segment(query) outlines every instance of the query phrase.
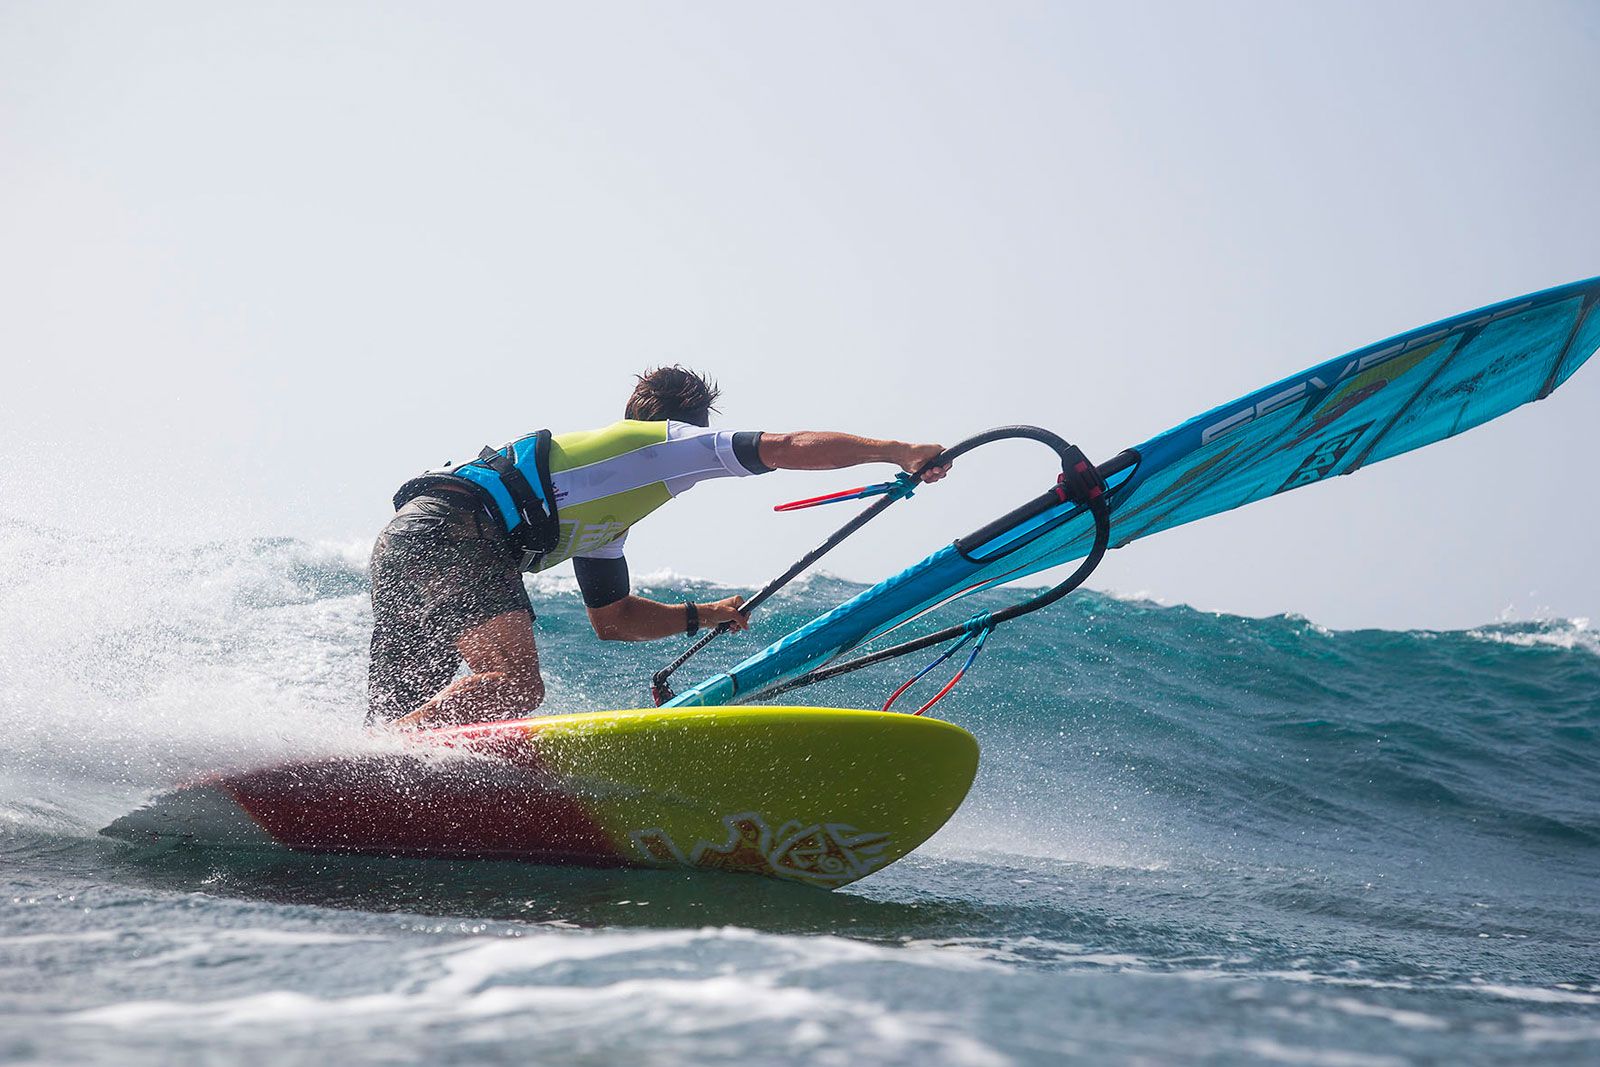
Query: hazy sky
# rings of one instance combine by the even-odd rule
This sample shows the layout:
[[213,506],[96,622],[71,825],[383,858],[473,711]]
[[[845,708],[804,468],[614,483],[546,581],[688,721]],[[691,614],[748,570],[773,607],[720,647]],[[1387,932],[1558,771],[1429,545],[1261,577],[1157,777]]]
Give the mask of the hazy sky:
[[[0,511],[76,529],[195,539],[246,534],[370,541],[404,476],[537,428],[577,429],[612,421],[643,366],[680,360],[713,373],[725,387],[723,426],[754,429],[827,428],[949,442],[997,423],[1031,422],[1057,429],[1103,459],[1205,409],[1334,354],[1485,303],[1600,272],[1600,9],[1591,3],[938,4],[4,3],[0,19]],[[1600,423],[1600,366],[1587,367],[1552,398],[1453,441],[1130,546],[1108,558],[1092,585],[1241,613],[1297,611],[1330,625],[1472,625],[1501,614],[1600,615],[1594,428]],[[632,564],[757,584],[845,518],[841,510],[773,516],[771,503],[859,482],[848,472],[706,485],[655,516],[629,540]],[[875,578],[1035,492],[1050,476],[1047,456],[1020,449],[970,465],[831,558],[831,571]]]

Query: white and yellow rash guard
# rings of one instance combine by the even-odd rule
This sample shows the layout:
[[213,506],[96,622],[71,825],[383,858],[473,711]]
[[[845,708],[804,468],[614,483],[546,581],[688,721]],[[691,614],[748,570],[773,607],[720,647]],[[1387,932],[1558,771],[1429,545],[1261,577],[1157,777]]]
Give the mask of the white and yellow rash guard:
[[[708,429],[680,422],[624,420],[602,429],[554,435],[551,441],[549,467],[560,526],[559,541],[536,565],[539,571],[573,558],[588,606],[601,606],[626,594],[626,564],[585,565],[579,561],[622,561],[627,532],[634,523],[695,484],[713,478],[749,476],[770,471],[759,459],[759,433]],[[615,595],[619,570],[623,593]]]

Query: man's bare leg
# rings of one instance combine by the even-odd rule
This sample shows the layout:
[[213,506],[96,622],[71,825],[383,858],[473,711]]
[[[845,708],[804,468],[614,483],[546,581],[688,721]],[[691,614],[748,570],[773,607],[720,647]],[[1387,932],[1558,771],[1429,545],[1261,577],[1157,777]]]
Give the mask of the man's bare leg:
[[465,632],[455,644],[472,673],[455,681],[415,711],[392,722],[402,728],[488,721],[532,713],[542,702],[545,694],[530,614],[526,611],[510,611],[489,620]]

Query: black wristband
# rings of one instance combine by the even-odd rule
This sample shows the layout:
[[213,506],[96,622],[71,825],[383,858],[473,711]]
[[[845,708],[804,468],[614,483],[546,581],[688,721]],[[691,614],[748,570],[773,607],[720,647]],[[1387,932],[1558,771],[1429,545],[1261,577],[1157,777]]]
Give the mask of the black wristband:
[[697,604],[693,602],[686,602],[685,606],[686,612],[686,633],[690,635],[696,634],[700,628],[699,611]]

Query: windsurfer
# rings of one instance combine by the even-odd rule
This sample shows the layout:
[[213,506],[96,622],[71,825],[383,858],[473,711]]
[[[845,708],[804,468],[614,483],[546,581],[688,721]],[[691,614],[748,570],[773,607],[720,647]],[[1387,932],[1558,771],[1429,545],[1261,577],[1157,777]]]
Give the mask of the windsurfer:
[[[396,496],[397,513],[377,539],[370,566],[374,624],[369,677],[369,721],[406,726],[481,721],[531,713],[545,695],[533,627],[535,617],[521,575],[571,560],[594,633],[603,640],[640,641],[667,637],[725,623],[737,631],[747,627],[740,596],[704,603],[666,604],[632,594],[623,548],[629,528],[662,504],[703,480],[787,470],[829,470],[883,461],[913,473],[939,454],[942,446],[872,439],[834,432],[759,433],[709,429],[719,389],[701,375],[674,365],[640,375],[621,422],[597,430],[553,435],[540,431],[498,450],[486,449],[477,461],[413,478]],[[937,481],[949,467],[926,470],[923,481]],[[456,678],[463,661],[470,673]]]

